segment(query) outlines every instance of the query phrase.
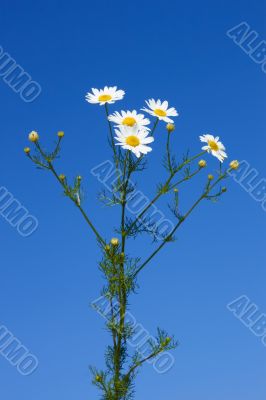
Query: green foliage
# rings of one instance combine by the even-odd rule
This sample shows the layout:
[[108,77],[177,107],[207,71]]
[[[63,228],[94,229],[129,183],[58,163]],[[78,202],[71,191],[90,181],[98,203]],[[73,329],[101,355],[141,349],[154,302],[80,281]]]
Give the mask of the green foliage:
[[[132,180],[133,174],[144,170],[147,165],[143,156],[138,159],[129,151],[124,152],[114,146],[112,128],[109,121],[110,136],[109,142],[112,149],[117,178],[113,184],[111,191],[102,190],[99,196],[99,200],[109,207],[117,206],[121,207],[121,218],[116,227],[115,231],[121,238],[106,242],[82,207],[83,191],[81,187],[81,176],[76,177],[71,184],[68,178],[57,173],[53,163],[59,158],[62,137],[59,138],[53,151],[49,153],[43,150],[39,142],[35,142],[36,154],[32,155],[27,152],[28,158],[39,168],[50,171],[61,185],[64,195],[70,199],[79,210],[95,236],[102,254],[99,264],[99,268],[104,280],[104,285],[101,292],[108,306],[108,312],[102,313],[106,321],[105,326],[112,339],[105,352],[105,370],[90,367],[92,382],[99,390],[103,400],[132,400],[134,396],[134,386],[136,377],[141,367],[149,360],[155,359],[160,353],[175,349],[178,343],[162,329],[158,329],[156,338],[148,341],[148,355],[143,357],[137,350],[130,349],[129,343],[136,333],[134,324],[126,320],[126,314],[129,308],[129,300],[131,295],[136,293],[138,286],[137,279],[139,274],[165,245],[174,241],[174,236],[176,231],[198,205],[204,200],[216,201],[226,192],[225,188],[220,188],[216,193],[216,186],[229,175],[227,170],[223,171],[221,163],[217,175],[217,180],[209,176],[201,194],[187,211],[181,212],[181,199],[179,186],[195,177],[202,169],[193,167],[193,162],[204,154],[204,151],[190,158],[188,151],[183,157],[179,164],[171,151],[170,135],[168,131],[165,156],[163,160],[163,164],[167,172],[167,179],[162,183],[158,184],[155,196],[143,210],[138,215],[133,217],[127,215],[127,205],[137,186]],[[175,217],[176,225],[171,231],[161,235],[158,227],[149,214],[151,207],[162,197],[167,195],[171,197],[170,209]],[[128,240],[136,238],[143,234],[148,234],[155,243],[160,236],[161,242],[145,261],[126,252],[126,244]],[[159,120],[156,120],[152,131],[153,135]],[[106,105],[106,112],[108,117],[108,109]]]

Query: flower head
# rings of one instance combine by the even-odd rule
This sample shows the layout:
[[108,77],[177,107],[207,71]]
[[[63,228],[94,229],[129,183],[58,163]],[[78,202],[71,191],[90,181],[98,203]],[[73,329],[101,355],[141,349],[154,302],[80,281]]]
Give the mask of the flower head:
[[147,125],[149,125],[151,121],[142,114],[138,114],[136,110],[130,111],[123,111],[122,109],[121,113],[117,112],[116,112],[108,117],[109,121],[113,122],[117,124],[117,126],[123,125],[132,127],[136,125],[140,127],[145,127],[148,131]]
[[230,168],[234,170],[237,170],[239,168],[239,164],[240,165],[238,160],[233,160],[230,164]]
[[39,136],[37,132],[36,131],[32,131],[32,133],[31,131],[28,137],[31,142],[37,142],[39,140]]
[[215,137],[212,135],[207,134],[200,136],[201,143],[202,142],[204,142],[208,144],[206,145],[201,148],[209,153],[210,153],[217,158],[218,158],[220,162],[223,162],[226,157],[227,159],[227,155],[225,152],[225,148],[221,141],[219,141],[219,137]]
[[113,104],[115,101],[123,99],[125,92],[122,90],[117,90],[117,86],[111,87],[109,87],[105,86],[105,88],[100,90],[98,89],[92,88],[92,93],[87,93],[86,98],[86,99],[89,103],[96,104],[105,105],[106,103]]
[[150,99],[147,101],[145,101],[149,109],[145,108],[141,109],[144,111],[148,113],[153,116],[157,117],[159,120],[163,120],[167,123],[171,123],[175,122],[173,120],[169,118],[170,116],[174,117],[179,115],[174,107],[168,108],[168,101],[163,101],[162,103],[160,99],[159,98],[156,102],[154,99]]
[[214,178],[215,177],[211,174],[208,175],[208,180],[212,181]]
[[132,127],[126,126],[119,126],[119,129],[115,129],[116,134],[115,139],[120,143],[116,143],[116,145],[120,145],[123,149],[132,151],[138,159],[141,154],[146,154],[152,150],[152,148],[146,145],[154,141],[154,137],[146,137],[150,134],[144,127],[140,128],[137,126]]
[[63,138],[64,136],[64,132],[63,131],[59,131],[57,134],[59,138]]
[[30,149],[29,147],[25,147],[24,150],[25,154],[29,154],[31,150]]

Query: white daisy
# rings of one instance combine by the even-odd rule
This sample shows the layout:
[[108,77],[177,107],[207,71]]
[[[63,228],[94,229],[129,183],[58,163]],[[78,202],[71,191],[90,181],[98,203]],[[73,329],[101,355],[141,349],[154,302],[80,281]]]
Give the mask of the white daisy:
[[152,148],[146,145],[154,141],[154,137],[146,137],[150,134],[145,127],[139,127],[136,125],[133,127],[122,125],[118,129],[114,129],[116,134],[115,139],[120,143],[116,143],[116,145],[120,145],[123,149],[132,151],[138,159],[141,154],[146,154],[152,150]]
[[150,99],[147,101],[145,101],[149,109],[145,108],[141,110],[144,111],[148,113],[153,116],[157,117],[159,120],[163,120],[167,123],[173,123],[174,121],[168,117],[170,116],[174,117],[179,115],[174,107],[168,108],[168,101],[164,101],[162,102],[158,99],[156,102],[154,99]]
[[227,155],[225,151],[226,150],[224,146],[220,140],[219,142],[219,137],[214,137],[213,135],[205,134],[207,135],[200,136],[201,143],[202,142],[204,142],[208,144],[204,146],[201,148],[214,156],[219,159],[220,162],[223,162],[226,157],[227,159]]
[[99,89],[92,88],[92,93],[87,93],[86,98],[86,100],[90,103],[95,104],[99,103],[101,105],[105,105],[106,103],[113,104],[115,101],[123,99],[125,92],[122,90],[117,90],[117,87],[108,87],[106,85],[104,89],[97,90]]
[[147,118],[142,114],[138,114],[136,110],[130,111],[123,111],[122,109],[121,113],[117,112],[116,112],[108,117],[109,121],[113,122],[117,124],[117,126],[123,125],[132,127],[136,125],[140,127],[145,127],[145,129],[150,130],[146,126],[150,124],[150,120]]

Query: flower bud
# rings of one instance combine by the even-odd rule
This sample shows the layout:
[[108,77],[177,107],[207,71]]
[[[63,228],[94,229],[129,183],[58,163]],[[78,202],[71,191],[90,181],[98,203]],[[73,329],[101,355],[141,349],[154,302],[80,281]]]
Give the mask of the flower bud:
[[82,180],[82,177],[81,176],[77,176],[77,180],[80,181]]
[[225,187],[222,188],[222,193],[223,193],[227,192],[227,188]]
[[179,189],[178,191],[178,188],[174,188],[173,191],[176,193],[178,193]]
[[167,131],[170,133],[174,131],[175,129],[175,125],[171,123],[168,123],[166,126]]
[[28,137],[31,142],[37,142],[39,140],[39,136],[37,132],[36,131],[32,131],[32,133],[31,131]]
[[110,251],[110,246],[108,245],[105,246],[105,251],[108,252]]
[[239,168],[239,164],[238,160],[233,160],[230,164],[230,168],[234,170],[237,170]]
[[64,136],[64,132],[62,131],[58,131],[57,135],[59,138],[63,138]]
[[112,238],[110,242],[113,246],[118,246],[119,244],[119,239],[117,238]]
[[209,173],[208,178],[211,182],[214,178],[215,177],[211,174],[210,175]]
[[65,179],[66,178],[64,174],[60,174],[59,177],[60,181],[62,181],[62,183]]
[[25,153],[28,154],[29,154],[31,150],[30,149],[29,147],[25,147],[24,150]]
[[100,375],[96,375],[95,379],[96,379],[97,382],[102,382],[102,377]]
[[167,337],[163,343],[162,342],[163,346],[167,346],[171,341],[171,338],[169,337]]
[[202,159],[202,160],[199,161],[198,164],[200,168],[205,168],[207,166],[207,162],[206,161]]

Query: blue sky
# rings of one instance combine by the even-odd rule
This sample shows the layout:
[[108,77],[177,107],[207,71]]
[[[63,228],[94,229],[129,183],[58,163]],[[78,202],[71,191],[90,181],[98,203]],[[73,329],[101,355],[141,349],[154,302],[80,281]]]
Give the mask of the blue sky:
[[[0,357],[1,384],[0,393],[5,400],[21,399],[56,400],[97,399],[98,393],[90,383],[88,365],[104,366],[103,348],[109,341],[101,317],[88,306],[99,294],[102,282],[97,266],[100,254],[91,233],[72,205],[63,196],[55,181],[47,173],[35,169],[23,154],[28,132],[34,129],[40,133],[42,140],[49,148],[58,130],[64,130],[66,135],[58,169],[71,177],[80,174],[84,177],[87,210],[106,237],[112,236],[117,211],[101,207],[95,197],[101,186],[90,173],[91,168],[110,157],[106,139],[107,129],[102,108],[85,103],[84,97],[89,88],[115,84],[127,92],[124,101],[114,105],[111,110],[142,108],[145,99],[152,97],[167,99],[180,113],[173,136],[173,147],[178,158],[190,147],[193,154],[200,150],[199,135],[208,132],[221,136],[231,158],[246,160],[258,173],[258,179],[265,179],[265,96],[266,76],[258,65],[226,35],[227,30],[244,21],[265,40],[265,1],[249,2],[178,1],[158,2],[137,0],[128,4],[119,0],[95,2],[81,1],[12,2],[3,0],[1,4],[0,29],[1,47],[41,85],[42,93],[33,103],[25,103],[0,77],[1,115],[1,183],[39,220],[39,227],[33,235],[25,239],[1,217],[0,224],[2,241],[1,296],[1,322],[39,359],[39,368],[31,376],[23,377],[4,358]],[[171,371],[159,376],[150,365],[146,366],[137,380],[137,398],[199,400],[265,400],[266,349],[255,335],[227,310],[226,304],[242,295],[247,295],[263,315],[266,311],[265,286],[265,210],[239,184],[230,179],[228,193],[216,204],[206,202],[195,212],[178,233],[176,242],[166,247],[141,275],[139,293],[131,302],[131,311],[152,335],[158,325],[175,334],[181,345],[174,353],[175,364]],[[138,178],[139,186],[148,197],[153,195],[156,184],[166,176],[160,162],[165,143],[165,131],[160,124],[153,153],[149,157],[149,169]],[[134,255],[148,255],[151,250],[151,243],[144,237],[131,245],[130,250]],[[184,194],[184,211],[201,188],[200,181],[196,180],[192,189]],[[214,171],[216,163],[208,156],[209,171]],[[166,199],[159,206],[167,210]]]

